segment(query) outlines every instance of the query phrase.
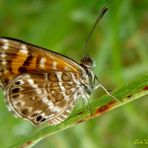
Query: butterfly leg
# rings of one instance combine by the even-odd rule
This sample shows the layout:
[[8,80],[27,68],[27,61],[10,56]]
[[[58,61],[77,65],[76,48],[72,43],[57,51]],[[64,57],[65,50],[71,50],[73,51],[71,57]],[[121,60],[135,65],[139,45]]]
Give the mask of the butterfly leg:
[[92,115],[92,111],[89,100],[89,96],[86,92],[85,89],[82,88],[82,92],[83,96],[82,96],[84,101],[87,102],[88,107],[90,112],[91,117]]
[[94,80],[95,78],[94,83],[96,79],[98,83],[98,85],[93,89],[96,89],[100,87],[101,88],[105,91],[107,95],[111,97],[117,101],[121,103],[121,101],[115,97],[102,85],[97,77],[95,76]]

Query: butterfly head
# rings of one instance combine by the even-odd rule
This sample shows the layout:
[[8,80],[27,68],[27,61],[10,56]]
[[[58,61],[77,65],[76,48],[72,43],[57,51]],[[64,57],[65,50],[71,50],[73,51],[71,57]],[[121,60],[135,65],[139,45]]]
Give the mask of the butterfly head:
[[85,69],[93,69],[91,68],[95,67],[95,65],[91,58],[88,56],[84,57],[81,61],[81,66]]

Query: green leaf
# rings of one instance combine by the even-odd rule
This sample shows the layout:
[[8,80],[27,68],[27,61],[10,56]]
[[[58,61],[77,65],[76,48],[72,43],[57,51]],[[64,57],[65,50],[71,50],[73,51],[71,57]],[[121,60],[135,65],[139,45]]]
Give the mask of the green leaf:
[[71,116],[66,120],[60,124],[53,126],[44,125],[46,126],[39,130],[39,131],[35,133],[31,136],[24,140],[19,142],[20,143],[15,144],[12,146],[10,147],[16,147],[14,148],[21,147],[26,148],[31,147],[40,141],[48,136],[52,135],[68,128],[78,124],[89,120],[95,117],[102,115],[103,113],[111,110],[121,106],[127,103],[135,100],[139,98],[148,94],[148,74],[145,74],[135,80],[127,84],[113,92],[113,95],[121,101],[119,101],[113,100],[111,97],[106,95],[100,98],[94,100],[97,100],[91,103],[90,104],[90,105],[92,113],[90,113],[90,111],[88,108],[88,106],[85,106],[81,109],[71,114]]

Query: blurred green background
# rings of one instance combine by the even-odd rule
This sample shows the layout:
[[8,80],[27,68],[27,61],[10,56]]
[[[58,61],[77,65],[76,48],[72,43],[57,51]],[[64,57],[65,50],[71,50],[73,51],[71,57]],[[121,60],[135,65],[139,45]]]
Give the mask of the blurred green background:
[[[31,0],[33,1],[25,0],[0,0],[0,36],[6,36],[16,38],[59,52],[72,58],[78,61],[82,58],[84,53],[83,49],[85,40],[97,16],[99,11],[102,6],[106,6],[110,9],[103,18],[101,22],[97,27],[89,43],[88,52],[96,63],[95,73],[100,79],[103,85],[109,90],[113,90],[121,86],[140,75],[148,71],[148,0],[84,0],[86,1],[74,0],[69,1],[67,0],[58,1],[60,0]],[[126,148],[148,147],[148,144],[134,144],[135,140],[141,140],[148,139],[148,96],[147,96],[130,103],[124,106],[104,114],[104,115],[97,118],[71,128],[47,138],[33,147],[36,148],[105,148]],[[4,97],[1,90],[0,103],[0,147],[5,148],[31,135],[40,129],[21,119],[16,119],[7,109],[4,102]],[[96,90],[90,99],[92,101],[97,98],[105,93],[101,90]]]

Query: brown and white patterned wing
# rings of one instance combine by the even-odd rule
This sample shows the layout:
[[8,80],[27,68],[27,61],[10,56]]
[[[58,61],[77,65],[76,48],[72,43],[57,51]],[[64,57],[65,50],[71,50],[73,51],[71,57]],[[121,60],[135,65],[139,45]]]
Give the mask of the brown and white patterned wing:
[[8,86],[6,90],[6,97],[7,97],[6,101],[9,109],[19,116],[30,121],[35,125],[39,125],[47,121],[51,124],[57,124],[63,121],[68,117],[72,110],[76,101],[76,97],[77,98],[80,96],[79,85],[71,79],[72,73],[64,72],[66,73],[58,72],[53,72],[49,74],[47,73],[35,75],[26,74],[19,76],[12,81]]
[[70,71],[79,74],[83,69],[81,66],[71,59],[52,51],[44,49],[45,48],[38,47],[29,43],[14,39],[8,38],[0,38],[0,83],[3,87],[4,88],[8,85],[10,81],[14,79],[15,77],[25,73],[35,74],[38,73],[49,73],[52,71]]

